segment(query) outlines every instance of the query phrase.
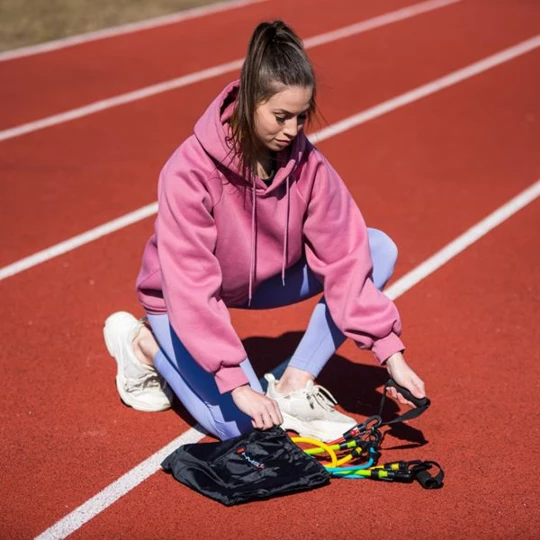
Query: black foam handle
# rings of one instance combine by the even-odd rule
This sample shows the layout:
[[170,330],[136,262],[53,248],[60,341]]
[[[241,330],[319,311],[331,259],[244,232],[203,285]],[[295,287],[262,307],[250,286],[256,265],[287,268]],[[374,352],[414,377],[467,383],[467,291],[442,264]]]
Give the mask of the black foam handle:
[[414,404],[418,408],[428,408],[431,402],[427,397],[421,398],[416,398],[409,390],[395,382],[394,380],[390,378],[385,386],[395,388],[404,398]]

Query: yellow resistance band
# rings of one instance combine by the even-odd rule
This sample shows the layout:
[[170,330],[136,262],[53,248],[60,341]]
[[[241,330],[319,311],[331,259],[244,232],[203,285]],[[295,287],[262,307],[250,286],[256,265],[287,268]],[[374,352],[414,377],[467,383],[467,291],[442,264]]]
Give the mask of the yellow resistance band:
[[338,461],[336,453],[332,447],[320,441],[314,439],[303,437],[295,437],[291,440],[296,443],[303,443],[310,444],[321,449],[328,454],[331,461],[331,467],[338,467]]
[[[318,454],[325,452],[328,453],[328,452],[325,448],[318,446],[319,447],[305,449],[304,451],[309,455]],[[336,460],[336,466],[340,466],[352,460],[355,457],[351,454],[350,454]],[[325,445],[333,451],[344,450],[345,448],[338,444],[333,445]],[[347,449],[352,448],[358,447],[355,441],[349,441],[346,446]],[[305,441],[312,443],[314,439],[309,439]],[[294,437],[292,441],[295,441]],[[318,440],[314,442],[319,442]]]

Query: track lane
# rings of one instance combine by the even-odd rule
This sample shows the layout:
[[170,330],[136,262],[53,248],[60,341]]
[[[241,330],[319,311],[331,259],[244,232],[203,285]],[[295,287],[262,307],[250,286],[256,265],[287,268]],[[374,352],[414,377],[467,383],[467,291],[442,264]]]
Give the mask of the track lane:
[[[358,200],[368,222],[385,227],[398,243],[401,254],[397,269],[413,267],[455,236],[456,226],[462,231],[471,225],[471,215],[486,215],[493,210],[493,201],[505,201],[540,177],[540,161],[537,150],[540,137],[540,105],[535,96],[537,92],[535,66],[540,59],[539,50],[490,71],[356,128],[356,148],[369,153],[369,159],[350,160],[350,153],[359,151],[341,143],[340,137],[327,140],[325,148],[340,164],[339,171],[344,178],[358,179]],[[380,208],[387,208],[389,215],[381,222]],[[429,223],[437,223],[436,231],[425,230]],[[407,203],[413,196],[418,202],[411,206]],[[441,210],[439,201],[445,201],[445,207]],[[376,147],[372,141],[380,141]],[[362,206],[362,200],[370,202]],[[399,226],[393,227],[394,220]]]
[[[325,0],[272,0],[161,27],[110,38],[36,56],[22,58],[0,63],[0,78],[3,82],[0,88],[0,129],[4,129],[84,105],[92,102],[243,57],[248,39],[255,25],[262,20],[280,17],[285,19],[303,36],[309,36],[347,25],[354,21],[368,18],[412,4],[414,0],[390,0],[377,4],[337,0],[330,11]],[[324,17],[305,17],[306,12],[324,12]]]
[[[155,200],[155,180],[160,167],[177,143],[189,134],[198,115],[230,77],[198,84],[196,95],[189,87],[78,121],[3,143],[5,170],[0,225],[10,231],[14,222],[19,223],[16,232],[8,237],[0,252],[0,262],[3,266]],[[501,20],[497,20],[481,34],[462,22],[474,14],[473,10],[460,13],[450,20],[439,11],[361,36],[315,49],[312,56],[320,73],[322,110],[330,123],[447,73],[529,36],[535,21],[516,30],[510,25],[510,37],[500,31]],[[8,200],[26,200],[25,206],[8,204]],[[355,68],[342,70],[335,58]],[[358,88],[357,79],[369,80],[369,84]],[[434,35],[421,33],[427,23]],[[454,48],[452,58],[447,55],[450,43]],[[36,221],[40,223],[39,233],[35,227]],[[61,159],[57,148],[63,149]]]
[[[402,538],[533,538],[540,524],[539,501],[535,475],[526,473],[540,458],[538,443],[540,431],[534,420],[540,413],[536,382],[540,376],[540,354],[533,344],[540,340],[536,317],[540,295],[540,264],[530,257],[540,224],[540,204],[537,200],[398,300],[405,320],[409,354],[427,382],[433,405],[425,416],[410,423],[409,437],[419,428],[430,442],[425,446],[406,449],[391,449],[411,442],[391,436],[384,440],[383,460],[428,459],[439,461],[446,471],[446,484],[442,491],[423,491],[417,483],[411,485],[333,480],[330,486],[311,492],[228,509],[189,490],[161,471],[75,533],[72,538],[94,538],[113,530],[132,537],[175,537],[213,538],[217,528],[222,538],[236,538],[246,534],[255,539],[306,537],[348,537],[361,526],[362,534],[374,539],[394,536],[397,531]],[[360,401],[375,410],[380,397],[374,390],[384,379],[370,371],[370,366],[346,363],[337,356],[336,363],[342,373],[325,372],[322,382],[337,390],[341,384]],[[374,387],[356,388],[349,382],[367,379]]]
[[[2,397],[3,410],[9,411],[12,403],[17,403],[16,424],[8,415],[1,435],[11,443],[0,456],[11,468],[4,481],[7,493],[5,501],[14,516],[23,514],[30,500],[35,510],[31,519],[23,525],[27,533],[35,535],[186,429],[187,423],[170,412],[155,416],[136,413],[119,406],[113,382],[114,368],[101,343],[101,322],[112,309],[128,309],[138,312],[131,285],[138,266],[143,240],[151,231],[150,219],[2,283],[5,313],[3,331],[7,362],[4,368],[6,391]],[[484,166],[483,175],[496,175],[495,167],[512,172],[515,176],[499,177],[497,190],[489,190],[485,203],[492,211],[507,193],[515,194],[518,185],[530,183],[537,163],[527,149],[536,136],[519,122],[530,108],[529,85],[525,84],[535,59],[526,57],[476,78],[460,86],[420,102],[320,145],[347,180],[369,223],[389,230],[401,245],[410,236],[418,240],[408,247],[397,274],[401,274],[433,244],[438,249],[446,240],[441,230],[453,237],[483,216],[478,205],[464,205],[456,219],[455,207],[467,193],[480,199],[486,185],[478,181],[478,170],[464,168],[459,176],[452,168],[456,156],[468,152],[473,141],[482,141],[475,149]],[[286,336],[272,349],[267,338],[279,336],[288,331],[301,332],[309,315],[309,304],[269,313],[267,318],[255,313],[234,312],[234,321],[241,337],[260,336],[260,340],[251,340],[251,351],[266,351],[255,356],[264,368],[287,356],[299,334]],[[375,198],[375,191],[357,178],[380,178],[385,193],[394,195],[407,212],[388,212],[388,202]],[[347,410],[358,412],[357,389],[341,384],[329,383],[330,389],[339,388],[339,400]],[[453,150],[438,157],[427,176],[423,170],[426,160],[409,159],[421,143],[424,156],[431,156],[435,146]],[[487,102],[481,113],[496,118],[502,102],[507,104],[503,126],[479,122],[478,100]],[[400,165],[400,174],[382,175],[393,156]],[[351,148],[363,148],[364,159],[350,166]],[[386,155],[382,161],[379,148],[400,150],[400,156]],[[462,126],[460,130],[439,130],[444,121]],[[344,349],[343,356],[355,360],[359,353],[349,347]],[[433,110],[441,111],[435,125],[425,116]],[[493,158],[502,144],[510,150],[494,162]],[[47,389],[47,394],[22,392],[20,388]],[[421,198],[410,187],[420,184],[425,187]],[[406,328],[414,328],[418,319],[406,317]],[[486,101],[486,87],[499,97]],[[513,166],[518,159],[526,160],[517,172]],[[410,228],[410,215],[422,226]],[[368,377],[381,377],[368,367]],[[9,522],[10,527],[21,527],[19,520]],[[144,435],[133,445],[134,433]],[[354,168],[354,175],[344,176],[349,167]],[[291,326],[285,323],[287,316],[294,318]],[[373,392],[363,399],[370,404]],[[386,124],[396,116],[396,125]],[[522,148],[525,154],[516,154],[516,148]],[[435,178],[440,189],[431,187]],[[363,405],[361,413],[370,412]]]

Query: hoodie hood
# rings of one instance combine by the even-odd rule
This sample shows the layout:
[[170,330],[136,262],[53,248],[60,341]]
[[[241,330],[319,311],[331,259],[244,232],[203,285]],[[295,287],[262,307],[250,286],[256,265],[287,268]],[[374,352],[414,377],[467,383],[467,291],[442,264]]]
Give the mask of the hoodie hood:
[[[239,88],[239,81],[235,81],[224,88],[224,89],[210,105],[197,122],[194,129],[195,136],[204,149],[214,160],[247,185],[249,185],[248,181],[241,176],[239,156],[232,150],[230,140],[231,128],[229,123],[236,105],[236,100]],[[277,159],[278,169],[269,188],[258,176],[254,175],[252,184],[254,185],[257,195],[266,195],[279,188],[294,171],[301,161],[305,153],[307,140],[304,133],[300,132],[288,147],[277,153]]]

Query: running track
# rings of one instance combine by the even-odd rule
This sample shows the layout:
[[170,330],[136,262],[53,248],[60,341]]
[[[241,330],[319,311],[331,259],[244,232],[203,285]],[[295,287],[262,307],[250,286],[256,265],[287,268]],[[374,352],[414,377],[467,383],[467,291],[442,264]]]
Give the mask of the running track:
[[[73,537],[204,538],[346,538],[364,536],[371,538],[532,538],[540,528],[538,476],[540,434],[538,420],[540,260],[540,202],[532,195],[530,203],[397,299],[404,321],[408,357],[426,381],[434,405],[426,416],[385,440],[384,459],[432,459],[442,463],[448,476],[444,489],[432,493],[414,485],[335,481],[322,490],[228,509],[183,488],[160,470],[102,511],[72,518]],[[101,341],[102,320],[113,310],[125,309],[140,313],[132,291],[143,244],[152,229],[152,218],[147,218],[2,280],[2,473],[0,538],[32,538],[50,528],[47,538],[68,534],[56,523],[171,441],[191,429],[192,421],[181,409],[153,415],[136,412],[119,404],[114,385],[114,366]],[[523,53],[323,140],[319,145],[345,179],[370,225],[385,229],[401,248],[395,283],[430,256],[540,179],[539,43]],[[158,169],[217,91],[235,75],[235,71],[1,141],[0,266],[4,267],[155,201]],[[375,2],[304,0],[272,0],[157,28],[0,63],[0,130],[6,130],[241,58],[252,27],[263,18],[282,17],[307,38],[405,8],[407,0]],[[463,0],[312,48],[309,52],[319,73],[325,128],[538,36],[540,5],[531,2]],[[313,302],[264,314],[235,311],[232,319],[261,373],[288,357],[305,326]],[[376,409],[385,372],[348,342],[320,379],[338,398],[342,407],[360,420]],[[429,443],[411,448],[419,429]]]

